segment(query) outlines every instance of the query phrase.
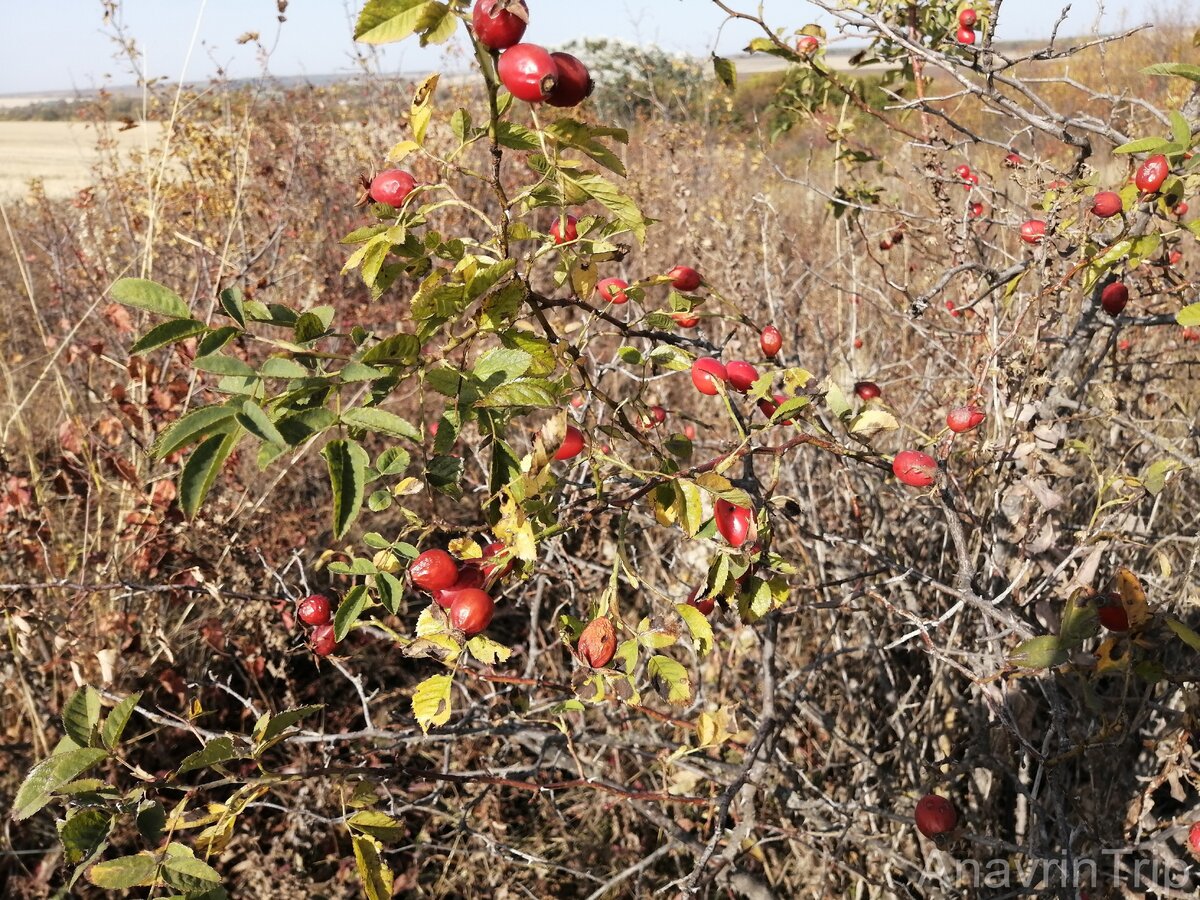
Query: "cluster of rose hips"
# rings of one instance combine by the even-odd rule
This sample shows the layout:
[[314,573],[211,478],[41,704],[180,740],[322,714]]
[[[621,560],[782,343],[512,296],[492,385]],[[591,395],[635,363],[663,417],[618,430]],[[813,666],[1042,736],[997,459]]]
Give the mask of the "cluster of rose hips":
[[559,52],[550,53],[538,45],[521,42],[529,22],[529,13],[525,0],[478,0],[473,8],[472,25],[476,39],[487,48],[500,54],[497,64],[497,73],[501,82],[514,97],[530,103],[546,103],[558,107],[574,107],[592,94],[593,82],[587,68],[580,60],[570,54]]
[[972,8],[968,7],[962,9],[958,15],[958,24],[957,39],[959,43],[966,45],[973,45],[976,40],[975,27],[978,21],[977,11]]
[[490,625],[495,611],[495,601],[485,588],[504,577],[511,571],[513,561],[501,562],[496,559],[507,552],[504,544],[494,541],[483,548],[481,557],[477,559],[457,560],[443,549],[429,549],[418,555],[409,566],[408,573],[412,585],[431,594],[435,603],[447,612],[450,625],[468,637],[481,633]]
[[309,642],[314,653],[319,656],[329,656],[336,648],[337,644],[333,623],[333,607],[329,598],[320,594],[314,594],[303,599],[297,606],[297,616],[302,623],[311,627]]
[[[914,487],[928,487],[934,484],[936,480],[937,461],[927,454],[914,450],[905,450],[896,454],[892,463],[893,474],[903,484]],[[946,419],[947,428],[955,434],[961,434],[976,428],[985,421],[986,415],[980,408],[972,404],[953,408],[948,413]]]

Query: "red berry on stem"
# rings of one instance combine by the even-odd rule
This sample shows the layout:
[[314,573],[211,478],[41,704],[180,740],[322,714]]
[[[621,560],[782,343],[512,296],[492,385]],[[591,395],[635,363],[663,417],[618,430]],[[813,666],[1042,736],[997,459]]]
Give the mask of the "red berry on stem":
[[968,190],[969,190],[971,186],[977,186],[979,183],[979,176],[974,173],[968,173],[963,180]]
[[975,43],[976,37],[975,31],[973,29],[965,27],[960,27],[957,32],[956,36],[959,43],[966,45],[971,45]]
[[472,25],[476,38],[489,49],[496,50],[506,49],[520,42],[525,32],[528,22],[528,10],[525,0],[506,4],[500,3],[496,0],[477,0],[472,13]]
[[680,328],[691,328],[696,326],[699,322],[699,317],[688,313],[676,312],[671,314],[672,318]]
[[762,330],[760,334],[760,346],[764,355],[768,358],[774,358],[780,351],[782,347],[782,335],[778,328],[772,325],[767,325]]
[[974,28],[978,21],[978,16],[976,10],[968,7],[961,10],[958,16],[958,22],[961,27],[966,28]]
[[396,169],[380,172],[372,181],[369,191],[370,196],[373,201],[386,204],[396,208],[402,206],[405,200],[414,189],[416,185],[414,178],[407,172]]
[[1121,313],[1129,301],[1129,291],[1122,281],[1115,281],[1104,288],[1101,293],[1101,305],[1108,314],[1115,317]]
[[337,646],[333,624],[324,624],[314,627],[310,635],[310,644],[314,653],[319,656],[327,656],[333,653]]
[[1176,217],[1185,217],[1189,209],[1188,204],[1185,202],[1181,201],[1174,207],[1173,212]]
[[854,392],[862,401],[867,401],[881,397],[881,389],[874,381],[859,381],[854,386]]
[[1010,151],[1006,156],[1004,160],[1005,165],[1010,168],[1016,168],[1022,164],[1022,157],[1015,151]]
[[973,405],[968,405],[952,409],[947,416],[947,425],[952,432],[961,433],[968,431],[978,426],[985,420],[986,416],[979,408]]
[[483,588],[486,575],[476,559],[463,562],[456,582],[448,588],[434,592],[434,601],[444,609],[449,609],[457,595],[465,590]]
[[1136,170],[1134,181],[1139,190],[1148,193],[1157,192],[1165,180],[1170,170],[1169,162],[1165,155],[1157,154],[1145,160]]
[[741,360],[735,360],[728,363],[726,367],[728,382],[734,389],[744,393],[758,380],[759,374],[756,368],[749,363]]
[[806,56],[810,55],[818,49],[819,45],[819,40],[816,36],[810,35],[801,35],[796,42],[796,52],[801,55]]
[[484,591],[477,589],[467,589],[456,594],[450,607],[449,618],[451,625],[469,637],[484,631],[490,623],[494,615],[495,605],[493,598]]
[[555,218],[549,230],[550,235],[556,245],[573,241],[578,238],[577,217],[571,215]]
[[715,602],[714,598],[708,597],[700,597],[699,595],[705,585],[699,585],[692,591],[687,600],[687,605],[694,607],[706,617],[710,615],[715,607]]
[[650,414],[655,425],[663,424],[666,421],[667,415],[665,408],[660,405],[655,405],[650,408]]
[[923,452],[912,450],[906,450],[897,454],[894,459],[892,468],[897,479],[907,485],[915,487],[926,487],[934,484],[936,477],[937,463],[933,458]]
[[699,273],[691,267],[679,265],[671,269],[667,274],[671,279],[672,284],[678,291],[689,292],[697,290],[703,281]]
[[572,459],[580,453],[584,446],[584,438],[582,432],[576,427],[572,425],[567,425],[563,440],[554,454],[554,459],[560,461]]
[[861,349],[864,345],[864,341],[860,338],[856,338],[853,343],[854,349]]
[[1173,266],[1181,262],[1183,255],[1181,251],[1177,250],[1172,250],[1168,256],[1168,263]]
[[545,101],[558,83],[558,69],[550,53],[540,46],[519,42],[505,50],[500,57],[497,67],[499,78],[507,90],[518,99],[532,103]]
[[619,278],[611,277],[598,281],[595,289],[601,298],[614,304],[619,305],[627,303],[629,298],[626,292],[629,286],[627,282]]
[[969,166],[965,164],[961,164],[955,167],[954,171],[959,180],[964,180],[971,174],[971,170]]
[[561,52],[555,52],[550,55],[558,69],[558,81],[547,97],[547,101],[550,105],[562,108],[576,106],[589,96],[592,92],[594,85],[587,67],[575,56]]
[[696,439],[696,434],[697,434],[695,426],[691,423],[687,423],[684,428],[684,435],[688,440],[693,441]]
[[1190,826],[1188,834],[1188,844],[1190,851],[1194,854],[1200,854],[1200,822],[1195,822]]
[[1129,631],[1130,627],[1128,616],[1118,593],[1109,593],[1101,597],[1097,612],[1100,623],[1107,629],[1114,632],[1124,632]]
[[728,382],[728,374],[725,366],[715,359],[701,357],[694,362],[691,369],[691,377],[694,385],[700,393],[711,396],[719,392],[718,382]]
[[977,201],[971,203],[968,208],[970,217],[973,218],[978,218],[983,215],[985,208],[983,203]]
[[1099,218],[1109,218],[1118,214],[1123,211],[1123,201],[1118,193],[1110,191],[1104,191],[1096,194],[1093,199],[1091,212]]
[[951,832],[957,827],[957,813],[952,803],[947,799],[935,794],[927,794],[918,801],[915,812],[916,825],[921,834],[930,839],[934,839]]
[[610,620],[605,617],[598,617],[590,622],[583,630],[577,642],[577,651],[582,659],[592,668],[604,668],[612,659],[618,646],[615,630]]
[[739,548],[744,544],[748,536],[752,519],[752,509],[737,506],[726,500],[719,498],[714,505],[714,517],[716,525],[718,531],[733,548]]
[[452,586],[458,580],[459,568],[449,553],[439,549],[432,549],[423,552],[410,564],[409,571],[410,579],[415,586],[430,591],[443,590]]
[[483,572],[486,578],[503,578],[510,574],[514,565],[514,560],[510,558],[501,568],[497,563],[488,561],[506,552],[507,548],[503,542],[492,542],[483,547],[481,564]]
[[332,606],[330,600],[324,595],[316,594],[305,598],[298,606],[297,616],[305,625],[316,626],[328,624],[332,618]]
[[1046,232],[1046,223],[1040,220],[1033,219],[1027,221],[1020,226],[1020,236],[1023,241],[1029,244],[1035,244],[1040,242],[1044,239]]

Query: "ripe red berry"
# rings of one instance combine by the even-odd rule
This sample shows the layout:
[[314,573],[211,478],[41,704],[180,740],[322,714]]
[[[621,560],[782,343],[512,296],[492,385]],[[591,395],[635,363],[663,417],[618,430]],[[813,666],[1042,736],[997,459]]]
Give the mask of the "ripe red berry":
[[952,432],[961,433],[968,431],[978,426],[985,420],[986,416],[984,412],[974,405],[968,405],[952,409],[947,416],[947,425]]
[[323,595],[317,594],[305,598],[298,606],[298,617],[305,625],[316,626],[328,624],[332,619],[332,608],[330,600]]
[[[525,0],[519,0],[515,3],[500,4],[495,0],[477,0],[472,13],[472,25],[476,38],[491,50],[504,50],[520,42],[525,32],[528,22],[528,10]],[[508,6],[498,10],[497,6]]]
[[1101,305],[1106,312],[1115,317],[1121,313],[1129,301],[1129,291],[1122,281],[1115,281],[1104,288],[1101,293]]
[[949,299],[945,301],[945,307],[951,316],[957,318],[962,316],[962,312],[957,309],[954,301]]
[[315,654],[323,657],[332,654],[337,646],[333,624],[322,624],[313,628],[310,634],[310,646]]
[[772,325],[766,325],[760,333],[760,346],[764,355],[768,358],[773,358],[780,352],[782,345],[782,335],[778,328]]
[[816,36],[810,35],[802,35],[797,39],[796,46],[796,52],[803,56],[808,56],[815,52],[819,46],[819,40]]
[[1099,218],[1109,218],[1118,214],[1123,210],[1123,201],[1118,193],[1110,191],[1104,191],[1096,194],[1093,199],[1091,212]]
[[672,318],[680,328],[691,328],[696,326],[699,322],[699,317],[688,313],[676,312],[671,314]]
[[739,548],[744,544],[748,536],[752,519],[752,509],[737,506],[726,500],[718,498],[714,505],[714,516],[717,529],[733,549]]
[[725,365],[729,384],[736,390],[745,393],[759,377],[757,369],[749,363],[741,360],[734,360]]
[[666,421],[667,415],[665,408],[660,405],[655,405],[650,408],[650,414],[655,425],[661,425]]
[[881,390],[875,382],[871,381],[859,381],[854,386],[854,392],[862,401],[867,401],[881,397]]
[[1200,855],[1200,822],[1195,822],[1190,826],[1188,834],[1188,847],[1193,854]]
[[711,396],[719,392],[718,381],[723,382],[728,381],[728,374],[725,366],[715,359],[702,357],[694,361],[691,370],[691,377],[694,385],[700,393]]
[[[558,245],[578,239],[577,217],[570,215],[556,218],[550,227],[549,232],[555,244]],[[563,224],[565,219],[565,229]]]
[[705,585],[700,585],[692,590],[686,602],[690,606],[694,607],[706,617],[710,615],[715,607],[715,599],[711,597],[698,597]]
[[1186,202],[1182,201],[1176,205],[1173,210],[1174,215],[1178,217],[1185,217],[1190,207]]
[[410,565],[409,573],[412,583],[419,588],[432,592],[449,588],[457,581],[459,574],[458,566],[448,552],[438,549],[433,549],[422,552]]
[[1181,262],[1183,255],[1181,251],[1177,250],[1172,250],[1168,256],[1168,263],[1173,266]]
[[983,215],[985,208],[983,202],[975,201],[970,204],[968,208],[970,218],[978,218]]
[[477,560],[464,561],[460,569],[458,577],[454,584],[448,588],[433,592],[435,602],[444,609],[449,609],[457,595],[465,590],[482,588],[485,580],[485,573]]
[[671,279],[672,285],[681,292],[691,292],[697,290],[703,281],[699,273],[691,267],[679,265],[671,269],[667,274]]
[[456,594],[451,605],[449,615],[450,624],[469,637],[484,631],[490,623],[494,615],[495,605],[493,598],[483,590],[475,589],[466,589]]
[[516,98],[531,103],[537,103],[547,100],[557,84],[559,75],[556,63],[546,49],[534,44],[518,43],[505,50],[500,57],[497,67],[499,78],[507,90]]
[[416,184],[414,179],[409,173],[396,169],[380,172],[372,181],[369,191],[370,196],[373,201],[386,204],[396,208],[402,206],[405,200],[414,189]]
[[893,245],[892,241],[886,238],[885,238],[880,241],[878,246],[880,250],[886,251],[891,249]]
[[966,175],[963,180],[968,190],[969,190],[971,186],[977,186],[979,183],[979,176],[973,172]]
[[684,428],[684,436],[690,441],[695,441],[697,433],[695,426],[691,423],[687,423]]
[[933,458],[923,452],[912,450],[905,450],[897,454],[894,459],[892,468],[897,479],[907,485],[915,487],[926,487],[934,484],[936,477],[937,463]]
[[975,31],[971,28],[961,27],[957,31],[957,39],[959,43],[966,45],[971,45],[975,43],[976,37]]
[[1022,157],[1015,151],[1010,151],[1006,156],[1004,160],[1005,167],[1014,168],[1019,167],[1022,163]]
[[864,341],[860,338],[856,338],[853,345],[855,349],[861,349],[864,345]]
[[1020,234],[1021,240],[1029,244],[1035,244],[1040,242],[1044,239],[1046,232],[1046,223],[1040,220],[1033,219],[1027,221],[1020,226]]
[[601,298],[614,304],[619,305],[627,303],[629,298],[626,292],[629,286],[627,282],[619,278],[611,277],[598,281],[595,289]]
[[918,801],[915,812],[916,825],[921,834],[930,839],[934,839],[951,832],[957,827],[957,813],[953,805],[948,799],[935,794],[927,794]]
[[561,52],[555,52],[550,55],[558,69],[558,81],[547,97],[547,101],[550,105],[562,108],[576,106],[588,97],[593,92],[594,84],[587,68],[580,60],[573,55]]
[[583,630],[577,642],[577,651],[582,659],[592,668],[604,668],[612,659],[618,646],[615,630],[610,620],[605,617],[598,617],[590,622]]
[[965,164],[961,164],[953,170],[960,181],[964,181],[972,174],[969,166]]
[[582,432],[576,427],[572,425],[567,425],[563,440],[554,454],[554,459],[560,461],[572,459],[580,453],[584,446],[584,438]]
[[976,10],[968,7],[961,10],[958,16],[958,22],[961,27],[966,28],[973,28],[977,25],[978,17]]
[[1157,192],[1165,180],[1170,170],[1170,165],[1165,155],[1157,154],[1145,160],[1136,170],[1134,181],[1139,190],[1145,192]]
[[1116,593],[1110,593],[1100,597],[1100,601],[1097,611],[1099,622],[1107,629],[1114,632],[1124,632],[1129,631],[1130,625],[1127,613],[1121,601],[1120,595]]
[[488,561],[502,554],[508,549],[502,542],[492,542],[482,547],[482,558],[481,565],[483,573],[486,578],[503,578],[510,574],[514,565],[514,560],[510,558],[501,568],[497,563]]

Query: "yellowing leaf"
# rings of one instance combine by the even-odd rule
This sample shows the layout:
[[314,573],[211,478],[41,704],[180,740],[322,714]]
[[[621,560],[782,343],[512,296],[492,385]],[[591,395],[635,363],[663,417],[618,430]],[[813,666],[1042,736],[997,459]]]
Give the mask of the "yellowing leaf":
[[1113,585],[1110,590],[1119,594],[1122,605],[1128,617],[1131,630],[1137,631],[1147,623],[1151,617],[1144,592],[1135,574],[1127,568],[1123,567],[1115,573]]
[[683,602],[675,607],[687,626],[698,654],[703,656],[711,652],[714,642],[714,637],[712,628],[706,617],[695,607]]
[[412,710],[423,732],[428,732],[430,727],[443,725],[450,719],[452,709],[451,702],[452,678],[449,674],[432,675],[416,686],[412,699]]
[[647,664],[647,671],[654,689],[670,703],[676,705],[686,703],[691,697],[690,683],[686,669],[677,661],[665,656],[658,655],[651,658]]

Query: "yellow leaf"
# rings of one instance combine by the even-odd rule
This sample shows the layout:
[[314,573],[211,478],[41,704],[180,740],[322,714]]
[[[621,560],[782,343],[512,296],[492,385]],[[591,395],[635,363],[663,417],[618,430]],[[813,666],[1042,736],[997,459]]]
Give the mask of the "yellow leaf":
[[451,703],[452,677],[447,674],[432,675],[416,686],[412,699],[412,710],[419,724],[424,732],[428,732],[430,727],[443,725],[449,720],[452,708]]

